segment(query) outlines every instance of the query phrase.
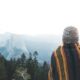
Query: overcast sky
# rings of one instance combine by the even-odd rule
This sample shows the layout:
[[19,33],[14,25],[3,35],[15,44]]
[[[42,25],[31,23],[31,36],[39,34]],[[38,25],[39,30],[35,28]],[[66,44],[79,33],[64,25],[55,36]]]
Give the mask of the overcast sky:
[[0,0],[0,33],[10,32],[13,33],[19,34],[36,35],[40,35],[44,34],[51,35],[58,34],[56,35],[62,34],[63,29],[68,26],[71,25],[76,26],[79,30],[80,32],[80,0]]

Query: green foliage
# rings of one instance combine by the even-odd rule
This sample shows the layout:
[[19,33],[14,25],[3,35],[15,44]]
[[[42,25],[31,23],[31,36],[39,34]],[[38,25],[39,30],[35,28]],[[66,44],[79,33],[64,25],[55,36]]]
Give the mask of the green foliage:
[[38,52],[36,51],[35,50],[33,54],[31,53],[29,53],[29,58],[26,58],[25,54],[23,53],[21,56],[21,58],[19,58],[15,60],[16,59],[6,60],[1,56],[0,61],[0,80],[47,80],[47,75],[49,67],[46,61],[42,64],[43,63],[39,63],[37,59],[38,55]]
[[0,53],[0,80],[6,80],[7,76],[6,71],[4,60],[4,59]]

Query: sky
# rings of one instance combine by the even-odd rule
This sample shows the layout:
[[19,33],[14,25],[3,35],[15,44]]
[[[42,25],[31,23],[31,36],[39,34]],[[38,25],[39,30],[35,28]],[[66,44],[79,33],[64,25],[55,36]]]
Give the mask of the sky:
[[78,0],[0,0],[0,32],[1,34],[7,32],[9,32],[17,34],[35,35],[58,35],[62,34],[63,31],[65,27],[69,26],[73,26],[77,27],[80,32],[80,1]]

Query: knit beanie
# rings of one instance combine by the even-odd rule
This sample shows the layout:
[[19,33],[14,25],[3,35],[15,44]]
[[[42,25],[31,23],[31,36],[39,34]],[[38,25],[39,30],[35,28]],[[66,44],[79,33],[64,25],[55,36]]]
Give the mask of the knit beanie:
[[63,43],[68,44],[74,43],[78,43],[79,37],[78,31],[77,28],[73,27],[74,26],[70,26],[66,28],[65,28],[63,33],[63,37],[62,40],[63,38]]

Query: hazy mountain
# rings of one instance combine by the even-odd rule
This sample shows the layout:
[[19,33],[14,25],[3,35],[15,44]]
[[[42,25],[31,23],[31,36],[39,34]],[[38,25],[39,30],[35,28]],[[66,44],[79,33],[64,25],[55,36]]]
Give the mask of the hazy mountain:
[[6,34],[1,34],[0,37],[0,51],[4,56],[4,57],[8,58],[6,59],[21,57],[19,56],[23,53],[25,53],[25,54],[28,58],[29,52],[30,52],[34,53],[32,52],[37,51],[39,53],[38,58],[39,61],[45,61],[43,60],[49,61],[50,59],[51,54],[54,49],[56,49],[57,45],[59,45],[61,40],[61,37],[59,36],[55,36],[47,35],[49,36],[45,35],[33,36],[21,35],[17,35],[9,33],[4,33]]

